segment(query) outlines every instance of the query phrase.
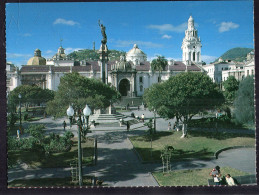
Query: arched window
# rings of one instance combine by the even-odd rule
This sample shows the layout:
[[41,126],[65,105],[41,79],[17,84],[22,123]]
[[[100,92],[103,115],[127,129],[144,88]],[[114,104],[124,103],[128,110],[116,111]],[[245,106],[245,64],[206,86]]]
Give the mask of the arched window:
[[193,61],[195,61],[195,52],[193,52]]

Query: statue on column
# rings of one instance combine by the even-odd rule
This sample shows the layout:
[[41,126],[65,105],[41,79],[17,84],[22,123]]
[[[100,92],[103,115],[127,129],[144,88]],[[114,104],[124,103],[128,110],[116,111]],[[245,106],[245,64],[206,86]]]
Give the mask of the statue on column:
[[106,30],[105,26],[99,22],[101,21],[99,19],[98,23],[101,28],[101,31],[103,38],[101,42],[103,42],[101,43],[105,45],[107,42],[107,38],[105,30]]

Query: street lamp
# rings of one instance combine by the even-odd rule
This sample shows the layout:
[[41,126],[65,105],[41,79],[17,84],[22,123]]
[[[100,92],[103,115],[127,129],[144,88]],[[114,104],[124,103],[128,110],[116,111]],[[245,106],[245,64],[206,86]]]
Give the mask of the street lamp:
[[156,110],[154,108],[154,133],[156,133]]
[[87,104],[86,105],[84,109],[83,108],[83,113],[86,118],[86,119],[87,131],[88,129],[89,117],[91,114],[91,110]]
[[[82,160],[81,143],[81,129],[82,123],[81,119],[81,115],[79,112],[79,117],[77,122],[78,128],[78,167],[79,171],[78,169],[79,175],[79,186],[82,186]],[[74,114],[74,110],[71,105],[70,105],[68,109],[67,110],[67,115],[69,116],[70,120],[70,127],[72,126],[71,121],[72,123],[72,117]]]
[[22,125],[21,118],[21,101],[22,95],[20,94],[18,95],[19,101],[19,107],[20,121],[20,129]]
[[69,116],[70,124],[70,130],[72,126],[72,119],[74,115],[74,110],[71,105],[70,105],[68,109],[67,110],[67,115]]

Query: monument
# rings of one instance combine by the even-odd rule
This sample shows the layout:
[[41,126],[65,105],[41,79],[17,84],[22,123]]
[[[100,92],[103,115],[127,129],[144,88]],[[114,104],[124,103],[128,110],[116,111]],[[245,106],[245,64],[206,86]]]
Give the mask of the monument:
[[108,84],[108,71],[107,67],[108,57],[108,53],[107,40],[107,36],[105,31],[106,29],[104,25],[100,23],[100,19],[98,22],[98,23],[101,29],[101,31],[103,39],[101,41],[101,46],[99,51],[98,52],[100,55],[100,65],[101,67],[100,76],[103,83]]

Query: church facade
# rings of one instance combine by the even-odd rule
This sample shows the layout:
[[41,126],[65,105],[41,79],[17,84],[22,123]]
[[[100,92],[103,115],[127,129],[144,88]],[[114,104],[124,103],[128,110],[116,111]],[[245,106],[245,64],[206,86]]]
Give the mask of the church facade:
[[[121,56],[119,61],[107,61],[105,65],[107,70],[107,82],[116,87],[116,89],[120,92],[122,96],[133,97],[138,97],[143,95],[145,89],[150,87],[153,84],[159,82],[159,80],[164,81],[182,72],[192,71],[193,72],[199,72],[203,71],[201,64],[201,42],[199,37],[198,39],[198,33],[194,26],[194,21],[191,15],[188,21],[188,28],[185,32],[185,36],[183,40],[182,47],[183,54],[182,61],[169,60],[167,65],[161,73],[159,79],[159,73],[156,71],[152,71],[151,66],[151,62],[147,61],[147,55],[135,44],[131,50],[127,52],[125,56]],[[87,59],[81,62],[80,65],[75,65],[74,60],[70,59],[66,56],[64,48],[60,46],[56,54],[50,59],[46,59],[41,56],[41,50],[36,49],[32,58],[28,60],[27,65],[23,65],[20,70],[16,69],[14,73],[16,87],[20,85],[35,85],[52,90],[57,90],[61,77],[68,73],[77,72],[81,75],[90,78],[98,79],[102,80],[102,66],[101,55],[99,61],[87,61]],[[96,52],[101,53],[101,50]]]

